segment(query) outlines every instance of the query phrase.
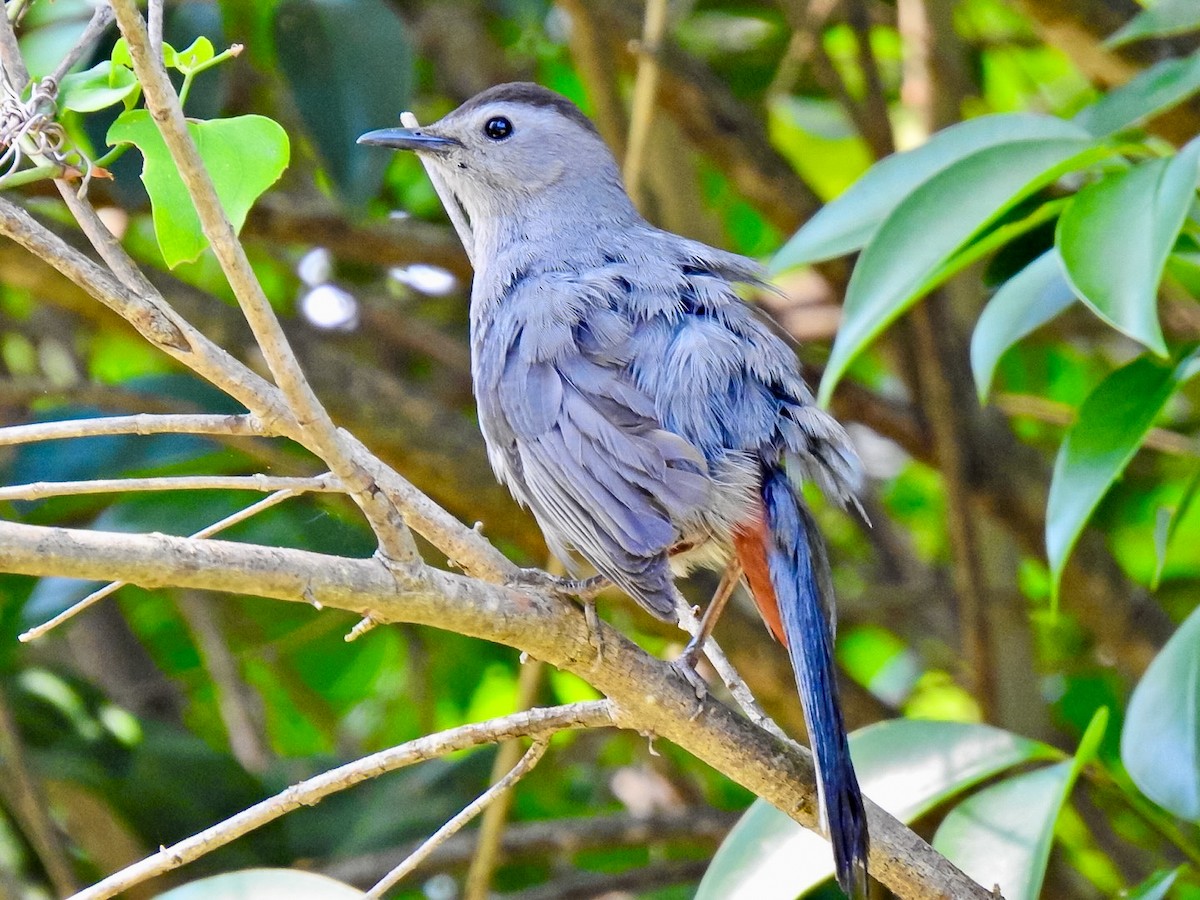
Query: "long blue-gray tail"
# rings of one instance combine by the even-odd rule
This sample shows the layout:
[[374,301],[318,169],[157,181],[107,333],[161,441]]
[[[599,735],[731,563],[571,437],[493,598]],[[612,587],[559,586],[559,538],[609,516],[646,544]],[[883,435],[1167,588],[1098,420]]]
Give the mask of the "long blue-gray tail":
[[866,897],[868,844],[866,813],[851,758],[838,693],[833,655],[832,593],[823,542],[808,511],[782,468],[772,467],[764,472],[762,493],[767,531],[767,563],[805,716],[815,763],[822,815],[827,824],[839,885],[852,898]]

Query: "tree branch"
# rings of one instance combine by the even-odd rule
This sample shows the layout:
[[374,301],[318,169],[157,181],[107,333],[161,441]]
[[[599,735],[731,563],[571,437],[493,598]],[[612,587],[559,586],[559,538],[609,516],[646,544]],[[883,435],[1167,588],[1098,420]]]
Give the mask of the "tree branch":
[[19,485],[0,487],[0,501],[31,501],[53,497],[108,493],[169,491],[176,490],[241,490],[271,492],[280,491],[325,493],[330,492],[342,492],[344,488],[337,479],[321,476],[315,478],[271,476],[256,474],[248,476],[212,476],[208,475],[107,479],[61,482],[37,482]]
[[[0,522],[0,552],[13,573],[127,581],[149,587],[169,585],[242,593],[344,609],[382,623],[401,621],[429,625],[509,645],[584,678],[610,699],[616,725],[667,738],[784,811],[806,827],[816,828],[817,802],[811,756],[742,719],[712,697],[697,702],[693,689],[670,664],[650,656],[606,624],[599,625],[604,654],[599,658],[583,614],[574,605],[533,590],[504,587],[429,568],[410,573],[387,566],[378,559],[355,560],[302,551],[216,541],[197,541],[160,535],[120,535]],[[880,881],[904,898],[993,898],[907,828],[868,800],[868,819],[872,837],[871,870]]]
[[348,454],[335,426],[306,379],[225,212],[187,126],[178,97],[151,42],[135,0],[111,0],[121,31],[129,46],[133,67],[144,92],[146,106],[155,122],[195,206],[202,229],[244,313],[272,375],[300,424],[300,440],[318,455],[340,479],[363,512],[379,540],[380,552],[395,564],[406,567],[420,564],[414,539],[392,499],[377,489],[369,473]]
[[530,711],[463,726],[420,738],[338,767],[295,785],[201,832],[160,851],[74,895],[68,900],[104,900],[150,879],[197,859],[213,850],[302,806],[312,806],[327,796],[388,772],[447,754],[511,737],[526,735],[539,739],[565,729],[602,727],[613,723],[608,701],[591,701]]
[[503,796],[522,778],[536,766],[548,748],[551,735],[547,734],[534,739],[533,744],[513,767],[507,773],[444,825],[366,893],[367,900],[379,900],[387,890],[399,883],[404,877],[415,869],[435,850],[499,798]]
[[126,416],[113,416],[35,423],[0,428],[0,446],[7,446],[63,439],[128,434],[137,435],[174,434],[257,436],[268,436],[254,415],[217,415],[189,414],[167,415],[135,414]]

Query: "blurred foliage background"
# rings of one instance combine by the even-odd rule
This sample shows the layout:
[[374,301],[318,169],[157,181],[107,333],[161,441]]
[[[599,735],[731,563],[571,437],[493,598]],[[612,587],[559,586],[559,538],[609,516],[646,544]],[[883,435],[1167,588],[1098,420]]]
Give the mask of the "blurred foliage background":
[[[1023,341],[996,346],[991,391],[981,404],[967,351],[986,300],[1052,245],[1063,200],[1122,166],[1099,158],[1020,196],[989,228],[1008,226],[1057,201],[1049,213],[967,259],[922,304],[849,361],[831,407],[853,432],[872,479],[863,502],[872,527],[813,501],[831,544],[840,602],[838,644],[844,704],[852,728],[896,717],[987,723],[1073,753],[1100,709],[1108,725],[1093,733],[1070,804],[1050,810],[1044,897],[1200,896],[1196,818],[1200,651],[1193,626],[1157,679],[1180,734],[1153,763],[1180,776],[1177,802],[1147,799],[1127,775],[1121,732],[1131,692],[1200,597],[1197,389],[1181,372],[1141,426],[1132,421],[1157,380],[1123,381],[1095,413],[1112,427],[1099,450],[1143,448],[1100,485],[1102,498],[1069,556],[1047,565],[1047,500],[1054,457],[1094,389],[1139,358],[1146,336],[1076,304],[1030,314]],[[523,0],[200,0],[167,4],[166,40],[181,49],[200,36],[246,52],[194,78],[186,111],[202,120],[257,112],[282,123],[292,141],[284,178],[248,212],[243,241],[317,392],[337,420],[436,499],[526,566],[548,562],[535,525],[493,481],[473,419],[466,328],[470,269],[416,158],[355,147],[353,138],[411,108],[426,123],[495,82],[533,79],[578,101],[619,155],[626,145],[644,9],[642,3]],[[423,627],[379,627],[348,645],[349,616],[252,598],[127,588],[48,637],[26,646],[15,639],[98,586],[0,575],[0,897],[60,896],[334,763],[466,721],[594,695],[572,675],[524,667],[512,651]],[[643,210],[656,225],[769,261],[798,228],[884,157],[957,122],[1000,112],[1070,118],[1115,95],[1133,112],[1112,112],[1128,158],[1169,159],[1200,131],[1195,9],[1161,0],[1149,19],[1132,0],[720,0],[670,3],[657,100],[640,183]],[[692,897],[715,848],[753,797],[669,746],[603,731],[557,738],[548,761],[517,789],[494,891],[526,897]],[[12,243],[0,244],[0,423],[139,412],[238,412],[234,403],[147,348],[128,326]],[[486,786],[493,754],[482,751],[389,775],[252,834],[176,875],[176,881],[249,865],[299,866],[365,886]],[[317,461],[279,442],[156,434],[0,447],[0,476],[8,483],[195,473],[317,474]],[[209,252],[169,269],[156,238],[136,151],[112,160],[89,194],[167,298],[207,335],[254,364],[253,343]],[[32,523],[188,534],[254,501],[243,494],[196,492],[0,503],[4,516]],[[814,384],[826,366],[852,262],[792,245],[773,292],[753,298],[792,336]],[[1187,198],[1141,309],[1157,307],[1164,350],[1183,362],[1200,335],[1200,228],[1193,161]],[[316,497],[289,501],[235,528],[231,538],[352,555],[370,554],[373,539],[349,503]],[[769,711],[794,735],[804,730],[788,664],[743,596],[723,620],[717,636]],[[86,0],[8,0],[32,74],[50,73],[89,19]],[[472,855],[471,834],[443,849],[398,896],[455,897]],[[602,613],[654,652],[678,652],[681,636],[610,595]],[[101,158],[116,109],[62,114],[73,140]],[[24,204],[82,247],[53,190],[38,182],[20,188]],[[959,181],[909,233],[917,247],[976,190]],[[1134,244],[1147,222],[1109,202],[1111,227]],[[937,805],[916,820],[932,836],[947,810]],[[111,58],[114,30],[79,67]],[[715,583],[701,574],[686,589],[701,602]],[[1129,745],[1157,747],[1152,733],[1124,734]],[[1124,271],[1121,242],[1100,257]],[[911,306],[912,296],[888,307],[888,322]]]

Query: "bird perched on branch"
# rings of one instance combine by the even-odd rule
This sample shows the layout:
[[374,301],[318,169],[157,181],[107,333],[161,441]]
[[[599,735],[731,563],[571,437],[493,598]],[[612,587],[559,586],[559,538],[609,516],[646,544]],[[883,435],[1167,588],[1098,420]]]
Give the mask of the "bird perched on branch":
[[[726,567],[728,586],[742,574],[765,621],[790,654],[815,758],[821,809],[832,842],[838,881],[852,897],[865,894],[868,845],[866,817],[846,738],[833,662],[833,596],[823,542],[797,486],[811,480],[837,503],[852,504],[861,478],[857,457],[842,426],[814,405],[791,349],[768,329],[734,291],[737,283],[760,283],[763,271],[751,260],[654,228],[639,215],[622,184],[617,164],[590,121],[568,99],[531,83],[513,83],[489,88],[430,126],[370,131],[359,142],[419,153],[461,232],[475,269],[470,312],[473,380],[481,428],[495,473],[534,514],[552,550],[566,562],[574,550],[655,616],[675,622],[678,598],[672,573],[697,563]],[[680,661],[690,669],[725,598],[719,596]]]

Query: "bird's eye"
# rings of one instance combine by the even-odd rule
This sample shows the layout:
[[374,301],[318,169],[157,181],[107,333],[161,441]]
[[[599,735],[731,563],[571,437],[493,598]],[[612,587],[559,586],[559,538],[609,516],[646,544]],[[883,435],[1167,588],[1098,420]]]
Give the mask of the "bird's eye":
[[509,137],[513,132],[513,126],[511,122],[508,118],[502,116],[498,116],[489,119],[485,124],[483,130],[485,136],[494,141],[500,141]]

